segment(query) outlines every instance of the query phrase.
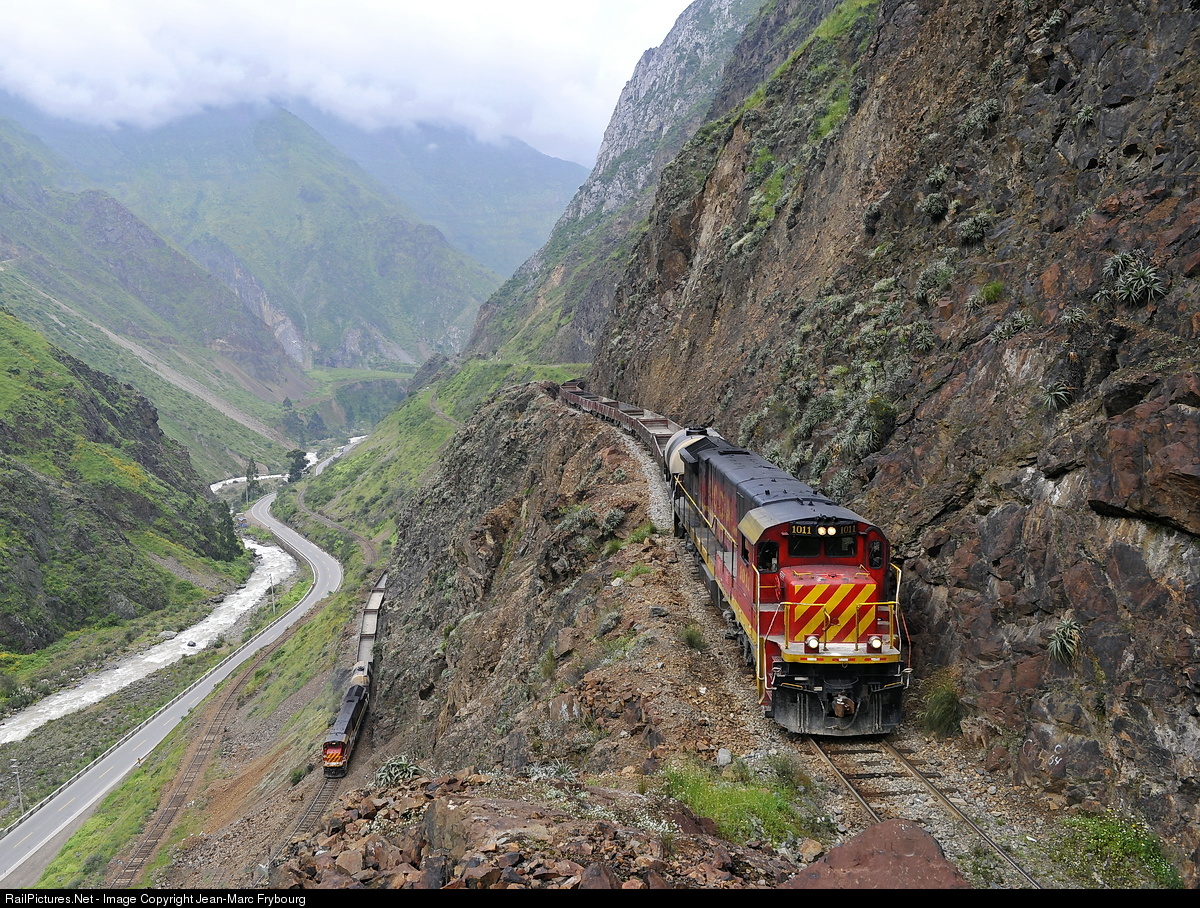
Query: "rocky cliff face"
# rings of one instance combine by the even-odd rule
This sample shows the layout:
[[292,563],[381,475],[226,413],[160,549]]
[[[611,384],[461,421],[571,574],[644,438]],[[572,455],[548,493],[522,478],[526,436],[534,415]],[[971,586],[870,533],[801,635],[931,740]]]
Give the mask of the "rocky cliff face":
[[1200,390],[1198,369],[1200,234],[1196,122],[1200,18],[1194,4],[1169,0],[1147,4],[1001,2],[983,8],[951,0],[858,2],[844,2],[757,92],[702,131],[664,172],[648,228],[620,287],[593,373],[598,389],[690,422],[708,422],[852,504],[890,529],[905,567],[909,623],[919,673],[947,665],[959,672],[971,730],[995,745],[1016,779],[1066,802],[1133,807],[1181,846],[1194,873],[1200,834],[1196,784],[1200,734]]
[[473,352],[493,352],[500,346],[543,361],[579,362],[589,359],[606,318],[623,258],[627,234],[648,212],[654,186],[662,168],[704,120],[724,66],[741,31],[760,4],[755,0],[697,0],[685,10],[661,45],[645,52],[618,100],[591,175],[578,190],[546,243],[480,310],[470,347]]

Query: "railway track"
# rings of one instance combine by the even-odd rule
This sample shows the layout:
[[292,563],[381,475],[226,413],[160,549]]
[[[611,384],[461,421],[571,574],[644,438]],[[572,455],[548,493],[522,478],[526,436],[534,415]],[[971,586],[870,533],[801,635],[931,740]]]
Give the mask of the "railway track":
[[866,817],[867,825],[894,818],[904,818],[928,824],[932,811],[940,810],[949,815],[954,823],[967,826],[986,850],[999,859],[1011,885],[1042,888],[1009,853],[964,812],[956,790],[949,786],[940,786],[935,780],[941,775],[934,769],[923,770],[888,741],[868,738],[829,739],[821,741],[809,736],[806,740],[810,747],[854,798]]
[[111,884],[115,888],[129,888],[168,834],[181,810],[192,798],[196,782],[222,738],[226,723],[236,705],[238,696],[245,681],[292,634],[291,629],[269,646],[263,648],[259,653],[227,687],[205,725],[198,745],[180,774],[174,790],[166,803],[159,808],[133,851]]
[[328,808],[336,796],[342,780],[338,778],[323,778],[319,787],[311,799],[305,811],[299,818],[285,841],[290,841],[298,836],[311,832],[319,820]]

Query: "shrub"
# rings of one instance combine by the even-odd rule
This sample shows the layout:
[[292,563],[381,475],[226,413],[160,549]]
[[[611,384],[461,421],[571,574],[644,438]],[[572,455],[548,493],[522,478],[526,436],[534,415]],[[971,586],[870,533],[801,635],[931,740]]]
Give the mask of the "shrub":
[[549,680],[554,677],[556,665],[556,659],[553,647],[547,647],[538,663],[538,673],[543,680]]
[[1139,262],[1139,258],[1134,253],[1123,251],[1113,254],[1105,263],[1102,270],[1102,277],[1105,282],[1113,282],[1120,278],[1123,273]]
[[1095,120],[1095,106],[1088,104],[1080,108],[1076,113],[1074,119],[1075,124],[1081,126],[1087,126],[1092,124]]
[[613,508],[606,512],[601,522],[600,526],[601,532],[607,535],[614,532],[621,524],[625,518],[625,511],[619,508]]
[[920,721],[925,728],[932,733],[942,736],[952,736],[960,733],[960,724],[963,714],[958,681],[954,675],[943,669],[922,683],[923,707],[920,713]]
[[1062,409],[1070,402],[1072,389],[1059,380],[1041,386],[1039,395],[1042,406],[1050,412],[1056,412]]
[[1166,294],[1166,282],[1163,274],[1146,260],[1144,253],[1123,251],[1114,254],[1106,260],[1102,270],[1103,285],[1093,298],[1097,302],[1107,302],[1113,298],[1127,305],[1144,304]]
[[704,635],[703,630],[699,625],[692,623],[683,628],[680,635],[680,639],[685,645],[691,649],[700,652],[707,651],[708,645]]
[[1083,323],[1087,319],[1087,315],[1081,307],[1076,306],[1070,307],[1063,311],[1059,317],[1059,322],[1065,326],[1070,327]]
[[927,353],[936,347],[936,338],[930,326],[923,322],[918,322],[911,325],[908,337],[908,342],[911,349],[918,353]]
[[992,338],[998,342],[1003,342],[1032,326],[1033,322],[1032,317],[1024,311],[1018,311],[1006,319],[992,332]]
[[919,211],[935,221],[942,219],[945,215],[949,208],[949,203],[945,195],[940,192],[929,192],[917,206]]
[[413,778],[422,774],[422,770],[405,755],[401,754],[389,759],[376,770],[373,777],[373,784],[378,787],[384,787],[397,784],[401,781]]
[[930,170],[926,177],[926,183],[930,190],[936,191],[941,189],[949,179],[949,173],[947,169],[944,165],[939,164]]
[[1002,281],[994,280],[985,284],[979,291],[981,300],[985,304],[990,305],[999,301],[1004,296],[1004,285]]
[[1145,304],[1166,293],[1165,283],[1156,268],[1146,263],[1137,263],[1123,272],[1117,280],[1114,292],[1119,301],[1126,304]]
[[918,278],[914,294],[918,302],[926,302],[934,290],[940,291],[948,288],[954,275],[954,267],[947,257],[933,262],[922,271]]
[[1048,651],[1051,658],[1054,662],[1064,665],[1072,664],[1076,658],[1081,637],[1080,632],[1080,626],[1074,619],[1067,617],[1059,621],[1048,640]]
[[961,245],[978,245],[984,241],[991,226],[991,217],[985,214],[980,214],[968,218],[959,223],[956,229],[956,234],[958,241]]
[[792,753],[783,752],[770,756],[766,764],[779,784],[785,789],[797,794],[807,790],[812,786],[812,781],[805,771],[799,759]]
[[988,99],[974,105],[967,113],[957,132],[959,138],[965,138],[975,132],[984,132],[992,122],[999,118],[1001,106],[997,99]]

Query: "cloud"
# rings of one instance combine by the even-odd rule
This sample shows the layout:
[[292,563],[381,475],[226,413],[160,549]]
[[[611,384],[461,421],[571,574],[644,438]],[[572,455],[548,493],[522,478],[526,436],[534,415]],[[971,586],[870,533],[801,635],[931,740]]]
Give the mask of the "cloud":
[[406,0],[344,0],[339,6],[311,0],[12,0],[6,5],[4,54],[0,59],[0,86],[53,114],[95,124],[153,126],[209,106],[299,97],[361,126],[376,127],[433,119],[463,123],[485,136],[514,135],[548,153],[590,164],[620,90],[644,49],[661,43],[687,0],[607,0],[423,3]]

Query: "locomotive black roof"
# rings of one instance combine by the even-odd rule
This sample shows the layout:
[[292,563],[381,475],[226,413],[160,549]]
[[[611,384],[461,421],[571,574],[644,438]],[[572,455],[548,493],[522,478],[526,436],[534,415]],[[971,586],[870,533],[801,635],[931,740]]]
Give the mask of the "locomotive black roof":
[[[772,505],[771,511],[776,523],[813,520],[850,520],[871,524],[868,520],[831,500],[820,492],[756,454],[731,445],[723,438],[699,440],[680,454],[687,461],[707,460],[711,469],[737,489],[739,519],[756,508]],[[787,507],[778,507],[785,502]]]

